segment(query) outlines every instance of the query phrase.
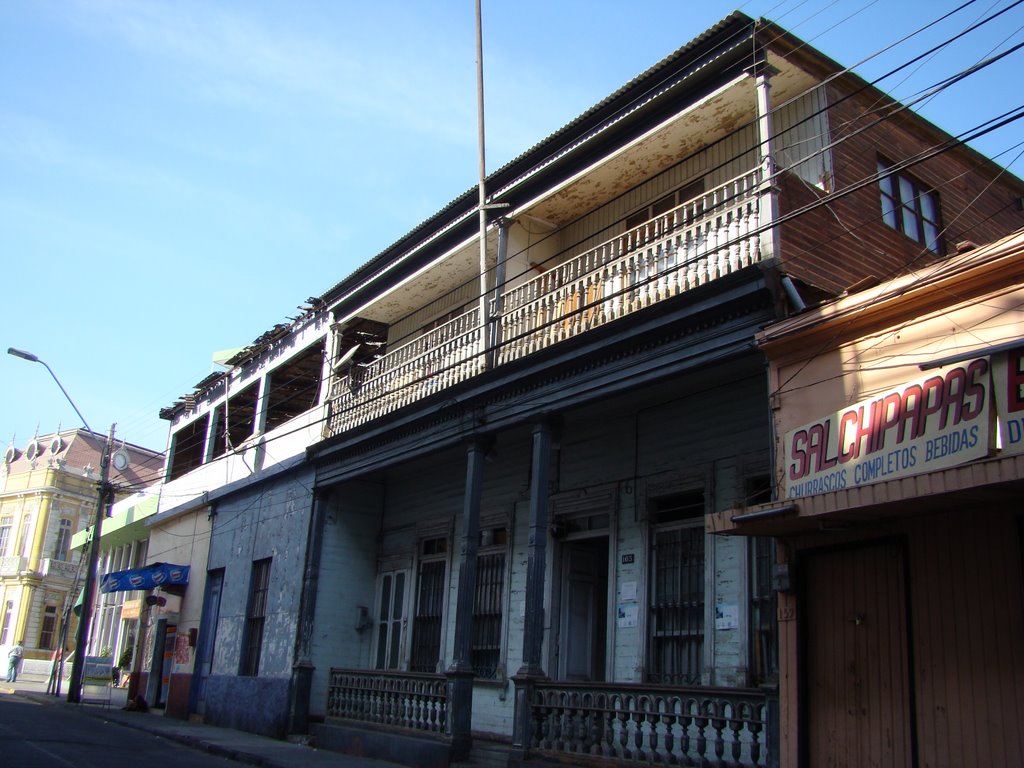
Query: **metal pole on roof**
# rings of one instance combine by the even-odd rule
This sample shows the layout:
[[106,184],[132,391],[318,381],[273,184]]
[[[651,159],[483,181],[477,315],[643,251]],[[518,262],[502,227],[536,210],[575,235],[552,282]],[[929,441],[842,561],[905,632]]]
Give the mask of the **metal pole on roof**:
[[478,348],[481,364],[486,366],[487,330],[489,326],[486,243],[487,217],[485,179],[486,175],[485,154],[484,91],[483,84],[483,56],[481,0],[475,0],[476,26],[477,99],[478,123],[479,178],[478,203],[479,229],[479,299],[478,308],[480,335]]

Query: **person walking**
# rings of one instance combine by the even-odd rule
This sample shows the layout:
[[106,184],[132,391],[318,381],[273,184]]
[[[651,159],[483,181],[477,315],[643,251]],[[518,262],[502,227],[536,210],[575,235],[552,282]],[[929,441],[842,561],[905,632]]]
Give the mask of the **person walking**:
[[7,682],[13,683],[17,681],[17,676],[24,651],[23,646],[23,641],[19,641],[8,651],[8,663]]

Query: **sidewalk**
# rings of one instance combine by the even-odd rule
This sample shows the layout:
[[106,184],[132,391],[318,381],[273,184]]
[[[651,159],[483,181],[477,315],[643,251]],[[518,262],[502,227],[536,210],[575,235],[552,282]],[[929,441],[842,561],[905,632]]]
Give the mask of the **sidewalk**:
[[0,694],[24,698],[39,704],[55,706],[78,707],[82,713],[124,726],[145,731],[199,750],[246,764],[271,768],[403,768],[392,763],[321,750],[302,744],[283,741],[235,730],[164,717],[162,711],[143,713],[123,710],[127,692],[123,689],[112,689],[110,705],[90,703],[79,705],[66,703],[66,687],[62,687],[62,697],[47,695],[45,683],[29,680],[12,683],[0,682]]

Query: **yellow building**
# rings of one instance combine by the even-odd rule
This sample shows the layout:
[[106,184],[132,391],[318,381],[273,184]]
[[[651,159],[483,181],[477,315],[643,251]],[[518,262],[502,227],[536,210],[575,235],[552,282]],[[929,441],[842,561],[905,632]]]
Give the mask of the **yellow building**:
[[[6,659],[6,647],[23,640],[26,663],[50,659],[59,642],[63,621],[70,603],[78,596],[84,577],[81,554],[72,549],[72,536],[91,525],[95,512],[104,436],[82,428],[35,437],[24,445],[9,445],[0,466],[0,647]],[[123,453],[128,462],[112,461],[109,478],[115,487],[116,498],[123,498],[152,484],[162,474],[162,454],[135,445],[116,443],[114,452]],[[73,643],[75,627],[68,627],[68,645]]]

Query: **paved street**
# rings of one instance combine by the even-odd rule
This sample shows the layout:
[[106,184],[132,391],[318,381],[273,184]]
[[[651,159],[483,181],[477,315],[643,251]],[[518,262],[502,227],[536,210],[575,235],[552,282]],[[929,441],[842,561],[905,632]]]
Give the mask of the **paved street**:
[[0,763],[11,768],[51,768],[65,766],[80,768],[110,768],[116,766],[174,765],[183,768],[221,768],[235,764],[223,757],[219,757],[186,747],[144,731],[124,727],[104,718],[83,712],[74,706],[40,704],[27,697],[3,694],[0,700]]
[[110,705],[91,703],[80,705],[68,704],[65,697],[47,696],[45,681],[20,677],[17,684],[0,685],[0,767],[5,768],[43,768],[73,766],[80,768],[176,765],[185,768],[227,767],[241,764],[256,765],[262,768],[401,768],[391,763],[317,749],[302,743],[273,739],[241,731],[166,717],[159,711],[145,713],[124,711],[126,691],[122,689],[86,689],[86,697],[92,702],[99,693],[110,694]]

